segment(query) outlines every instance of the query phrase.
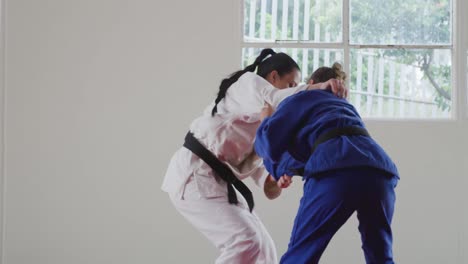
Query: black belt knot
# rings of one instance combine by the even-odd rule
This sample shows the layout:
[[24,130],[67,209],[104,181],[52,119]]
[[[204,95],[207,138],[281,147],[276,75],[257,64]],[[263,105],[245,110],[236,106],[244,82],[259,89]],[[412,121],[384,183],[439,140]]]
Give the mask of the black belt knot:
[[216,174],[227,183],[228,195],[228,199],[230,204],[238,204],[237,196],[234,188],[238,190],[246,200],[248,204],[250,212],[252,212],[254,205],[254,201],[252,193],[246,185],[234,175],[233,171],[225,164],[219,160],[216,156],[198,141],[191,132],[188,132],[185,138],[185,143],[182,145],[191,151],[211,167]]

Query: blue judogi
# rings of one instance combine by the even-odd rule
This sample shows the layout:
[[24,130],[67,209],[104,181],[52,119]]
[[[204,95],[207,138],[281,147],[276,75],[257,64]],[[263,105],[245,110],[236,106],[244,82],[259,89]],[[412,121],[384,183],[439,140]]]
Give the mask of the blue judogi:
[[385,152],[371,137],[361,136],[341,136],[333,138],[319,145],[312,154],[312,147],[319,136],[332,129],[352,126],[365,127],[355,108],[345,100],[338,98],[329,91],[316,90],[300,92],[284,100],[273,115],[263,121],[257,132],[255,147],[257,154],[263,158],[267,170],[277,179],[283,175],[296,175],[299,170],[304,177],[304,192],[295,221],[288,249],[280,263],[317,263],[331,238],[356,210],[360,224],[359,228],[367,263],[392,263],[392,234],[390,225],[393,214],[395,199],[394,189],[399,178],[396,166]]

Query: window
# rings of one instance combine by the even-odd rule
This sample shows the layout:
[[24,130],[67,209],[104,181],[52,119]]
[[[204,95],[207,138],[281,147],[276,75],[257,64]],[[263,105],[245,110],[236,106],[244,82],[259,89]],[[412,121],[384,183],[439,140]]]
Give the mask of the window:
[[244,25],[242,61],[244,65],[251,63],[261,48],[269,47],[288,53],[296,60],[301,67],[303,79],[307,79],[314,70],[321,66],[329,66],[336,61],[341,62],[349,76],[348,83],[351,92],[350,99],[364,117],[389,118],[450,118],[452,114],[452,51],[452,0],[416,0],[394,1],[355,0],[245,0],[243,8]]

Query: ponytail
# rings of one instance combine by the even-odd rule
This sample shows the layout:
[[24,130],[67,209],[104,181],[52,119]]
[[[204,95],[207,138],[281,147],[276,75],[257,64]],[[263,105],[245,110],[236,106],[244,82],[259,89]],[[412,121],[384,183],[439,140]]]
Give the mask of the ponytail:
[[215,100],[215,105],[212,110],[212,116],[214,116],[217,112],[217,106],[220,101],[226,96],[226,93],[229,87],[239,79],[244,73],[249,72],[254,72],[260,64],[267,56],[277,54],[271,49],[263,49],[260,54],[255,60],[253,64],[249,65],[245,68],[232,74],[227,78],[223,79],[219,87],[219,91]]

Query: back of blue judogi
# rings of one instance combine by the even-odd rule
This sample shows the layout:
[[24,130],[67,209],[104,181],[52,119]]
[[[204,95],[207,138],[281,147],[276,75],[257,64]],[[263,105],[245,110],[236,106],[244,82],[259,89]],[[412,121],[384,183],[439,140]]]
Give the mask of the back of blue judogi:
[[298,168],[304,167],[304,177],[311,176],[318,173],[337,169],[366,166],[381,169],[398,177],[398,172],[396,166],[385,152],[372,138],[363,136],[341,136],[327,141],[319,145],[311,156],[311,148],[318,137],[332,128],[351,126],[365,127],[360,116],[354,107],[344,99],[338,98],[329,91],[317,90],[300,92],[285,99],[279,106],[276,112],[270,117],[266,118],[258,129],[255,144],[255,149],[259,156],[263,157],[267,170],[277,179],[284,174],[293,175]]

